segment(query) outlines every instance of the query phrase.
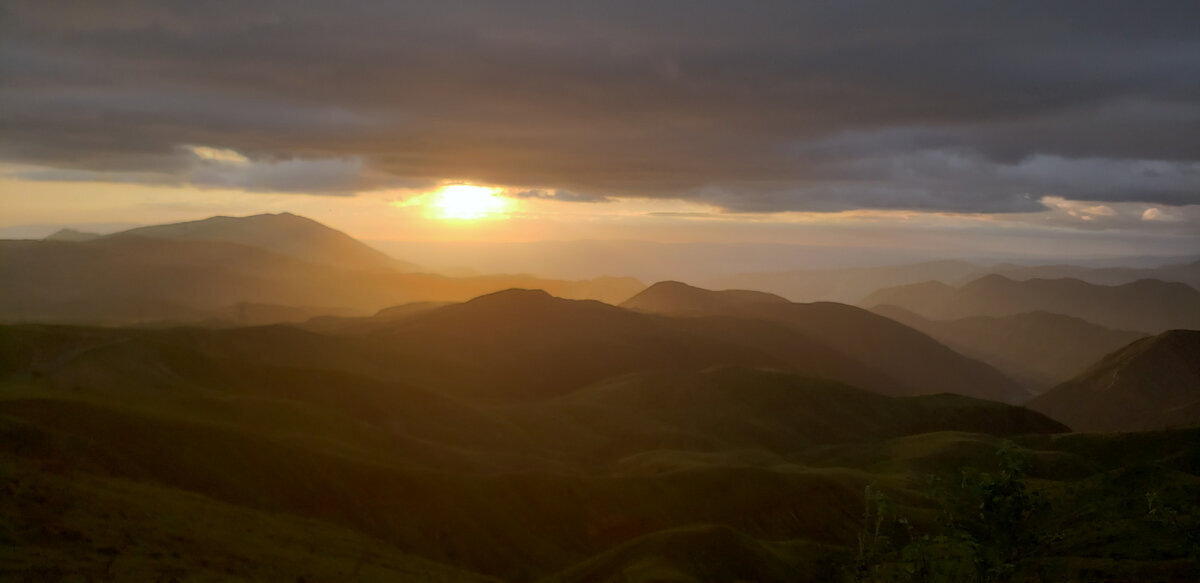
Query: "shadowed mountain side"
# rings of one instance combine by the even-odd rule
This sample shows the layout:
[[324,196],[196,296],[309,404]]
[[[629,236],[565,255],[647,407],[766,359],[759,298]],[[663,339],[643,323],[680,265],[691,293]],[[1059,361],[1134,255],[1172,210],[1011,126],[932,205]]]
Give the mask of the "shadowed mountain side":
[[556,399],[517,408],[507,406],[495,409],[446,397],[444,391],[470,392],[462,387],[443,388],[435,392],[411,387],[438,387],[437,369],[421,369],[423,358],[355,338],[325,336],[281,326],[230,330],[189,329],[145,330],[26,326],[0,328],[0,381],[34,383],[48,389],[173,411],[183,417],[218,413],[229,422],[252,420],[262,404],[281,408],[271,425],[301,431],[309,411],[320,411],[360,425],[354,430],[327,425],[322,432],[343,441],[363,440],[371,449],[395,447],[389,440],[416,439],[491,452],[546,456],[566,460],[605,449],[622,454],[666,448],[705,450],[732,448],[789,451],[811,444],[862,440],[936,430],[961,430],[1002,435],[1062,430],[1060,426],[1020,408],[949,395],[894,399],[840,384],[776,371],[724,368],[701,372],[638,373],[614,378]]
[[781,453],[797,451],[811,445],[872,440],[933,431],[962,431],[1000,435],[1065,432],[1068,428],[1028,409],[949,394],[912,397],[887,397],[838,383],[778,371],[737,368],[723,368],[699,372],[670,372],[638,373],[607,380],[565,396],[513,413],[539,440],[568,448],[567,458],[610,460],[652,450],[722,451],[763,450]]
[[298,258],[309,262],[333,266],[343,269],[389,271],[416,269],[414,265],[393,258],[337,230],[310,219],[285,212],[277,214],[264,214],[241,217],[216,216],[201,220],[136,228],[113,234],[107,237],[136,236],[146,238],[193,241],[213,241],[240,244]]
[[[341,441],[368,441],[373,447],[394,448],[402,440],[424,440],[456,446],[468,445],[489,450],[523,448],[529,442],[502,418],[439,394],[437,373],[418,370],[418,362],[388,349],[350,338],[325,336],[283,326],[221,330],[186,328],[156,330],[78,328],[49,326],[0,327],[0,381],[35,383],[45,387],[174,411],[178,416],[250,421],[267,412],[270,427],[299,435],[309,432]],[[318,428],[306,426],[316,410],[344,421]],[[433,387],[425,391],[412,386]]]
[[861,504],[859,497],[868,477],[849,472],[778,472],[754,468],[712,468],[633,478],[565,472],[429,472],[317,450],[248,428],[179,420],[81,403],[0,399],[0,452],[7,457],[52,460],[73,472],[118,476],[186,490],[234,504],[332,522],[387,540],[408,552],[516,580],[527,580],[548,574],[635,537],[660,530],[700,523],[726,524],[758,539],[808,537],[846,545],[853,541],[855,526],[846,520]]
[[1139,340],[1109,355],[1075,378],[1053,388],[1029,403],[1030,407],[1070,425],[1077,431],[1139,431],[1200,423],[1200,331],[1186,330],[1172,330],[1154,337]]
[[[676,282],[659,282],[620,305],[631,310],[677,316],[704,314],[752,319],[779,325],[823,344],[888,376],[899,386],[901,390],[881,391],[890,394],[921,394],[949,392],[998,401],[1017,402],[1027,398],[1028,394],[1022,387],[990,366],[957,353],[922,333],[889,319],[849,305],[827,302],[804,304],[790,303],[772,295],[750,292],[710,291]],[[863,388],[878,389],[861,383],[850,382]]]
[[226,242],[151,239],[126,235],[79,243],[51,241],[0,241],[0,320],[122,324],[173,321],[198,322],[239,315],[236,304],[267,304],[309,310],[321,307],[338,312],[372,313],[384,307],[412,301],[461,301],[489,292],[518,285],[544,288],[562,296],[595,298],[618,303],[644,287],[635,280],[611,278],[580,282],[540,280],[526,276],[491,276],[455,278],[426,274],[340,269],[250,247]]
[[648,370],[697,370],[717,365],[767,366],[804,372],[891,394],[915,390],[887,376],[867,362],[852,358],[818,340],[773,322],[746,318],[717,316],[680,318],[638,313],[598,302],[558,299],[540,290],[506,290],[421,314],[371,333],[374,340],[400,347],[451,377],[464,379],[458,385],[470,388],[473,396],[504,399],[552,397],[615,375]]
[[431,583],[500,583],[499,580],[412,555],[385,540],[333,523],[235,505],[191,492],[116,476],[73,472],[68,475],[46,470],[42,464],[3,456],[0,461],[7,491],[0,505],[0,518],[5,538],[0,576],[4,581],[44,583],[70,581],[220,581],[261,582],[342,581],[349,575],[357,583],[387,583],[416,580]]
[[315,332],[333,334],[361,335],[411,318],[434,309],[449,305],[454,302],[427,302],[414,302],[393,306],[380,310],[371,316],[348,317],[332,316],[318,316],[294,325],[298,327]]
[[1038,311],[1044,311],[1080,318],[1108,328],[1156,333],[1175,328],[1200,328],[1200,292],[1186,284],[1153,280],[1142,280],[1117,286],[1100,286],[1073,279],[1036,279],[1025,281],[1015,281],[999,275],[989,275],[955,288],[935,281],[878,290],[860,303],[864,306],[895,305],[932,320],[951,320],[975,316],[1005,316]]
[[925,333],[961,353],[992,365],[1010,377],[1025,382],[1030,389],[1039,392],[1073,377],[1106,355],[1140,338],[1145,337],[1144,333],[1109,329],[1078,318],[1045,312],[1036,312],[999,317],[980,316],[947,321],[929,320],[897,306],[881,305],[870,310]]

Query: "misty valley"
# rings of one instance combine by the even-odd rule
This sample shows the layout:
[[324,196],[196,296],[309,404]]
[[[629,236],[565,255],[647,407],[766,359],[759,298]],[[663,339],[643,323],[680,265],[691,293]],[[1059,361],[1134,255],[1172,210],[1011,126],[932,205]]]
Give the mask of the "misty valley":
[[0,576],[10,581],[462,581],[619,582],[1194,581],[1200,573],[1200,268],[1196,257],[1134,266],[946,262],[745,273],[650,283],[619,274],[578,280],[522,275],[448,275],[394,258],[315,221],[284,213],[156,225],[105,235],[64,230],[45,239],[0,240]]

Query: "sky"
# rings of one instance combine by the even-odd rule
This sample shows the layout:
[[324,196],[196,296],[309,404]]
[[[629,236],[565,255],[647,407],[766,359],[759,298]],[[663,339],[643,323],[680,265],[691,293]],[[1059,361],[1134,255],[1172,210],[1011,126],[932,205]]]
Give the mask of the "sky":
[[66,225],[112,231],[126,225],[283,211],[306,215],[371,241],[518,242],[574,239],[900,247],[955,253],[1195,254],[1200,248],[1200,2],[676,2],[110,1],[5,0],[0,12],[0,234],[19,236]]

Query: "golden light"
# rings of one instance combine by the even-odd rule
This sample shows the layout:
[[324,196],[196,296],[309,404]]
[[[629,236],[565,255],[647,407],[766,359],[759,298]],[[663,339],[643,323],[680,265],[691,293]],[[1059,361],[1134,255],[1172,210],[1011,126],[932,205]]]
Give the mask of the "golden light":
[[495,189],[479,186],[463,184],[443,186],[426,205],[434,211],[436,218],[451,220],[470,220],[503,217],[513,204],[512,200],[497,194]]

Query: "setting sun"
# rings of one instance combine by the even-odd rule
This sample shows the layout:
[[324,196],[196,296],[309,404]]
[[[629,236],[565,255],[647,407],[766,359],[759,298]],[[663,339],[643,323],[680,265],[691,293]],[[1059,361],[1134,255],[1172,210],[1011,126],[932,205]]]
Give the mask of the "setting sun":
[[428,204],[438,218],[456,220],[470,220],[503,217],[512,205],[512,201],[505,197],[498,195],[494,189],[475,185],[458,184],[442,187]]

